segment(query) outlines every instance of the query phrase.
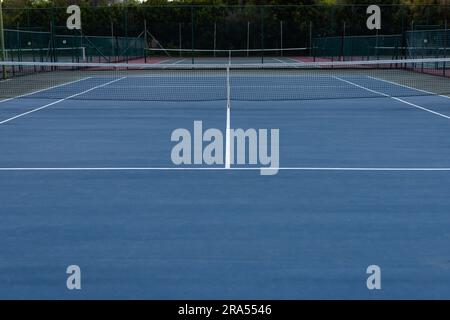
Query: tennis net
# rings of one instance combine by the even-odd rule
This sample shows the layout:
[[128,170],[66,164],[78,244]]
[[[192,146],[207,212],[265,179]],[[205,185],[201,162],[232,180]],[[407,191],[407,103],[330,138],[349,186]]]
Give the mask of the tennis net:
[[219,61],[231,63],[273,63],[278,62],[282,63],[291,62],[298,62],[300,58],[311,54],[310,48],[289,48],[267,49],[234,49],[230,50],[214,49],[176,49],[154,48],[145,48],[145,54],[147,58],[152,59],[156,62],[165,62],[173,60],[177,63],[183,63],[183,59],[188,63],[197,63],[201,64],[210,62],[215,63]]
[[278,64],[146,64],[75,63],[0,62],[6,78],[0,82],[0,98],[23,98],[109,100],[169,101],[201,101],[228,100],[227,86],[229,82],[229,96],[230,100],[257,101],[338,99],[417,96],[426,95],[450,95],[450,59],[428,59],[322,62]]

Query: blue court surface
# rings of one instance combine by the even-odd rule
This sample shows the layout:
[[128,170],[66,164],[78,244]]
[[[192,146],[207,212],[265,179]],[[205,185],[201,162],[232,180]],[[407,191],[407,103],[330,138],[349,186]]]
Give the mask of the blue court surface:
[[[349,75],[319,79],[290,78],[274,80],[264,76],[253,81],[239,77],[231,80],[230,128],[278,128],[280,133],[280,169],[277,175],[262,176],[257,166],[175,166],[170,156],[175,143],[170,140],[171,132],[179,127],[193,130],[194,120],[202,120],[204,128],[226,129],[227,117],[226,80],[211,78],[191,79],[189,86],[175,80],[170,87],[148,88],[145,77],[91,77],[63,86],[65,99],[61,99],[61,87],[0,101],[0,298],[62,299],[97,298],[178,299],[361,299],[450,298],[450,99],[444,96],[423,94],[411,88],[381,82],[373,78]],[[82,269],[82,290],[69,291],[66,287],[66,267],[77,264]],[[382,290],[368,290],[366,268],[371,265],[381,266]],[[337,96],[332,99],[320,99],[330,91]],[[199,98],[190,99],[194,91]],[[168,99],[157,99],[163,93]]]

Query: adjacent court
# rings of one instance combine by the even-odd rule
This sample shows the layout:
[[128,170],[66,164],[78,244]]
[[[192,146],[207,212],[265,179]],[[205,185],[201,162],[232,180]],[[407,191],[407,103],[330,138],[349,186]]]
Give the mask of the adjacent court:
[[[0,200],[1,204],[0,227],[0,295],[5,298],[124,298],[189,299],[434,298],[450,298],[449,214],[450,156],[450,79],[438,74],[450,66],[450,59],[418,61],[330,62],[321,63],[293,62],[251,66],[225,63],[196,65],[168,63],[141,65],[2,63],[8,68],[16,67],[23,75],[0,82]],[[191,130],[199,119],[205,128],[280,129],[279,174],[262,177],[259,165],[175,166],[171,160],[171,132],[179,127]],[[83,290],[71,293],[65,287],[67,265],[77,264],[83,269]],[[381,265],[385,285],[380,292],[366,290],[367,266]],[[37,65],[45,72],[28,72]]]

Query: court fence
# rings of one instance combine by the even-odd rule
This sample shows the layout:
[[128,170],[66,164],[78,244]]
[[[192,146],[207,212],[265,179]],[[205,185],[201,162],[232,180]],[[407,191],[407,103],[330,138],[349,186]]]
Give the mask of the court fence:
[[89,36],[81,33],[77,34],[52,34],[51,32],[33,31],[18,29],[4,29],[5,45],[5,59],[11,61],[26,61],[55,62],[59,61],[76,62],[120,62],[143,58],[145,53],[145,47],[144,37],[97,36]]
[[[145,3],[115,3],[108,6],[93,6],[81,5],[82,32],[70,32],[64,27],[67,19],[66,7],[59,7],[40,2],[24,8],[10,7],[7,0],[3,9],[6,58],[15,61],[71,61],[114,62],[146,60],[148,49],[181,50],[195,49],[216,51],[241,50],[255,50],[297,48],[306,48],[298,56],[336,60],[351,60],[438,56],[447,56],[447,22],[450,18],[450,5],[380,5],[383,14],[382,31],[368,30],[366,26],[367,5],[208,5],[180,2],[173,2],[163,5],[149,1]],[[426,35],[428,42],[424,41],[423,29],[427,26],[435,30],[435,39]]]

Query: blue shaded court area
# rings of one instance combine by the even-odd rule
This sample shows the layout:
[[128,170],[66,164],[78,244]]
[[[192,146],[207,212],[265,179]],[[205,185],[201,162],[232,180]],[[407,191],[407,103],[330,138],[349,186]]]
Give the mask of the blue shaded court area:
[[[202,120],[204,128],[226,129],[227,81],[222,75],[197,78],[143,77],[130,76],[86,77],[76,82],[0,102],[0,298],[62,299],[97,298],[180,299],[423,299],[450,299],[450,98],[427,94],[413,88],[362,75],[325,76],[247,77],[238,74],[230,80],[231,128],[280,129],[280,171],[274,176],[262,176],[256,166],[185,166],[181,169],[173,164],[170,157],[174,142],[169,141],[172,131],[178,128],[193,130],[193,121]],[[66,267],[79,264],[82,271],[82,291],[69,291],[66,287]],[[382,290],[369,291],[366,286],[366,267],[377,264],[382,269]]]

